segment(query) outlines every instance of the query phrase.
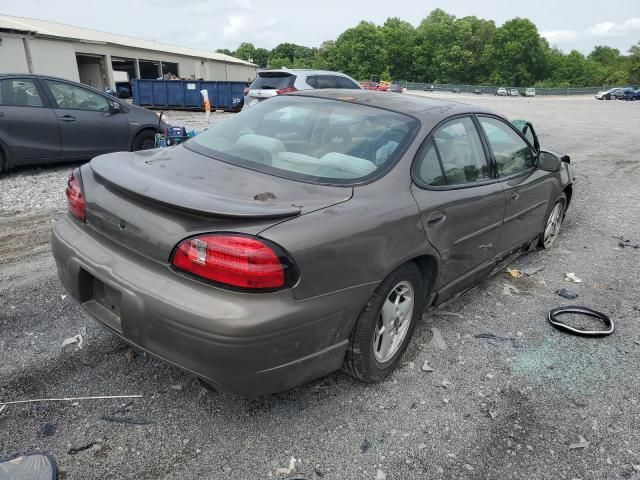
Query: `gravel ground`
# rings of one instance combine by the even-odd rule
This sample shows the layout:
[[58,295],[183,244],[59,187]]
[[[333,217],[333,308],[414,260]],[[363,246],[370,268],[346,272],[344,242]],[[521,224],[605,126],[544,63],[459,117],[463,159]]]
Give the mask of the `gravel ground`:
[[[49,244],[51,224],[65,209],[63,191],[71,165],[17,170],[0,178],[0,400],[98,395],[143,394],[139,399],[8,405],[0,414],[0,457],[36,450],[50,451],[57,459],[63,479],[247,479],[286,478],[278,472],[295,456],[306,479],[599,479],[640,478],[640,429],[639,316],[640,249],[619,247],[617,234],[640,242],[640,129],[640,104],[620,101],[599,102],[591,98],[502,98],[448,94],[453,98],[486,105],[504,114],[533,121],[544,146],[570,154],[578,176],[573,203],[554,249],[530,253],[514,263],[518,267],[544,267],[536,274],[516,279],[499,273],[445,309],[423,317],[401,367],[380,385],[363,385],[340,373],[281,394],[253,399],[240,399],[207,391],[191,376],[134,350],[99,327],[69,298],[57,279]],[[563,286],[579,292],[577,303],[604,310],[618,323],[613,336],[586,340],[554,330],[545,319],[548,309],[566,302],[553,293]],[[203,114],[169,113],[171,121],[202,129]],[[83,348],[61,346],[63,339],[82,333]],[[583,282],[564,282],[566,272],[574,272]],[[212,114],[212,122],[224,119],[225,114]],[[426,360],[434,372],[420,370]]]

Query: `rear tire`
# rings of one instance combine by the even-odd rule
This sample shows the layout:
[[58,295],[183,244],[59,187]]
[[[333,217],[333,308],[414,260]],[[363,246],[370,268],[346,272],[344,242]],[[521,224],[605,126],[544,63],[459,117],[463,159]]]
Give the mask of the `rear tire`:
[[143,130],[136,135],[132,143],[131,151],[137,151],[150,149],[155,148],[155,137],[156,133],[152,130]]
[[364,382],[378,382],[390,374],[405,351],[411,339],[415,327],[421,316],[425,297],[422,275],[415,263],[411,262],[402,266],[390,274],[376,289],[366,304],[358,318],[350,339],[350,343],[343,367],[351,376]]
[[555,242],[560,231],[561,226],[564,219],[566,206],[567,202],[566,195],[563,193],[557,201],[548,216],[545,222],[545,226],[539,237],[539,246],[543,249],[550,249]]

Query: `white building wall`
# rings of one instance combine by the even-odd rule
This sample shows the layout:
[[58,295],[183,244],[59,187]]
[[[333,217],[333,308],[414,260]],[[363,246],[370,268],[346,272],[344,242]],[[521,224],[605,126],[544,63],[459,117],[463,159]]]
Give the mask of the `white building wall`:
[[4,35],[0,32],[0,38],[2,41],[0,45],[0,73],[28,73],[28,66],[22,38],[14,36]]
[[72,44],[68,42],[35,38],[27,40],[31,53],[33,69],[33,73],[47,75],[55,76],[74,81],[79,81],[79,74],[74,49]]
[[[86,42],[32,38],[28,40],[32,57],[33,73],[56,76],[79,82],[79,74],[75,53],[81,54],[100,55],[105,57],[109,81],[115,88],[110,57],[117,57],[177,63],[180,77],[219,81],[251,81],[256,75],[256,68],[248,66],[141,49]],[[22,38],[9,36],[4,37],[1,33],[3,41],[0,50],[0,73],[16,72],[27,73],[28,69]]]

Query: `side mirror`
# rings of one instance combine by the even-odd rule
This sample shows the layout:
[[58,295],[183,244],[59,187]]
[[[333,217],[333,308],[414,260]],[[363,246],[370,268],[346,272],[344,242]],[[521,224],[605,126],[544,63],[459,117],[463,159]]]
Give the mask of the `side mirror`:
[[110,111],[112,114],[119,113],[123,110],[121,110],[121,105],[117,102],[110,102]]
[[539,155],[538,162],[538,166],[541,170],[551,172],[558,172],[560,165],[560,159],[556,155],[546,151],[542,151]]

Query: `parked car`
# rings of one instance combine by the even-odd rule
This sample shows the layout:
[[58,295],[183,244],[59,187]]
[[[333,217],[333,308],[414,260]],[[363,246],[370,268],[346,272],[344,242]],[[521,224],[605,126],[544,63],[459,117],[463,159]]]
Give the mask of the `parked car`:
[[392,84],[389,90],[390,92],[397,93],[403,93],[402,87],[398,84],[394,84],[396,83]]
[[615,95],[617,99],[625,100],[630,101],[634,101],[640,99],[640,89],[636,90],[632,88],[624,88],[621,93],[622,94],[617,94]]
[[528,87],[525,89],[524,96],[529,97],[534,97],[536,96],[536,92],[535,88],[531,87]]
[[509,96],[520,96],[520,94],[517,88],[511,88],[509,91]]
[[521,131],[503,117],[481,107],[425,97],[407,100],[400,96],[353,89],[347,101],[343,90],[312,90],[275,97],[215,125],[173,149],[102,155],[72,172],[67,189],[69,213],[54,226],[52,247],[62,285],[96,320],[126,341],[194,374],[220,390],[249,395],[280,391],[344,368],[356,378],[366,382],[381,381],[398,363],[425,308],[449,301],[534,246],[552,247],[572,196],[572,174],[567,158],[541,150],[534,130],[527,121]]
[[478,88],[477,88],[473,90],[473,93],[476,94],[481,95],[483,93],[482,89]]
[[132,91],[130,82],[116,82],[115,87],[116,85],[116,93],[118,98],[131,98],[132,96]]
[[623,89],[621,88],[614,88],[607,90],[598,92],[595,96],[596,99],[601,100],[614,100],[618,97],[623,95]]
[[336,88],[341,89],[361,89],[360,84],[347,75],[340,72],[318,70],[296,69],[280,69],[260,71],[246,92],[244,105],[250,107],[262,101],[275,96],[300,90]]
[[461,89],[456,87],[457,88],[452,88],[451,92],[454,93],[460,93],[461,91]]
[[360,82],[360,85],[362,89],[369,90],[378,90],[378,85],[377,83],[368,81],[369,82]]
[[507,96],[508,94],[507,89],[503,87],[499,87],[496,91],[495,95],[500,96]]
[[[86,85],[54,77],[23,74],[0,74],[0,170],[22,165],[53,163],[62,161],[85,160],[108,152],[141,150],[154,147],[158,124],[158,116],[152,111],[131,105]],[[167,127],[163,122],[161,128]]]

